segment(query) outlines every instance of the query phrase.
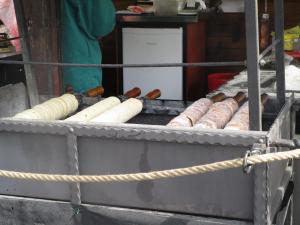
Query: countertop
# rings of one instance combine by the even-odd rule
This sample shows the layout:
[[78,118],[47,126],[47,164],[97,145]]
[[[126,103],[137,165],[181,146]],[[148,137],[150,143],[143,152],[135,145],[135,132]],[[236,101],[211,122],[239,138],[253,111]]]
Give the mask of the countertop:
[[127,13],[129,14],[123,13],[118,13],[116,14],[118,23],[150,23],[164,23],[177,24],[192,23],[196,23],[200,21],[206,21],[210,19],[218,18],[220,19],[224,13],[217,11],[214,9],[209,9],[209,10],[202,12],[200,12],[196,15],[179,15],[181,14],[174,16],[157,16],[152,13],[138,14],[133,14]]
[[120,23],[177,23],[175,24],[182,23],[194,23],[198,22],[200,16],[196,15],[187,15],[167,16],[156,16],[152,14],[117,14],[117,22]]

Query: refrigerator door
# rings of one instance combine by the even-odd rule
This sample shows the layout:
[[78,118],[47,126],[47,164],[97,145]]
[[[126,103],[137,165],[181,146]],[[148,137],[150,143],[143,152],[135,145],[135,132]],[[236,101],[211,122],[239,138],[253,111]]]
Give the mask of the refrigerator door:
[[[142,63],[146,64],[155,63],[183,63],[183,32],[182,28],[173,28],[169,29],[161,28],[123,28],[122,32],[123,34],[123,63],[128,64],[138,64]],[[161,99],[183,100],[183,68],[179,67],[172,68],[168,67],[166,68],[125,68],[123,74],[123,88],[124,92],[136,86],[142,89],[142,96],[152,90],[157,88],[161,90],[162,94]]]

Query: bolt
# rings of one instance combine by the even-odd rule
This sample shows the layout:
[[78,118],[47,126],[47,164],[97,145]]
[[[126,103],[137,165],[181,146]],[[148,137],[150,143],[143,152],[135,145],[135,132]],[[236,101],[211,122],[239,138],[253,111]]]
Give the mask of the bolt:
[[259,142],[261,144],[265,143],[264,142],[264,140],[263,139],[259,139],[258,143]]

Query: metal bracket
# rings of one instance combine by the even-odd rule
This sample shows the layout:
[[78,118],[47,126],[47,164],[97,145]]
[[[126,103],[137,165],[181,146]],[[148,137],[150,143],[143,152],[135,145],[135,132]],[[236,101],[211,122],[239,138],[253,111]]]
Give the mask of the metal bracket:
[[246,174],[250,174],[253,168],[253,164],[252,164],[248,162],[248,158],[255,155],[259,155],[263,153],[266,149],[266,145],[261,143],[255,143],[252,148],[251,150],[247,151],[244,157],[244,158],[243,172]]
[[279,139],[275,141],[270,143],[270,147],[283,147],[291,149],[295,149],[300,148],[300,140],[296,139],[291,140],[285,139]]

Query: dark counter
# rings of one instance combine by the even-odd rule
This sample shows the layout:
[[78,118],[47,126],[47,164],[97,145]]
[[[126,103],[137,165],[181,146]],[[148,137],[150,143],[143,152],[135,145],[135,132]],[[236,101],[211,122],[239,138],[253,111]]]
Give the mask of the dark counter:
[[155,16],[152,12],[152,14],[120,14],[116,14],[118,23],[166,23],[181,24],[196,23],[200,21],[206,21],[212,19],[222,19],[224,14],[224,13],[214,8],[210,8],[205,11],[200,12],[196,15],[187,15],[165,16]]
[[197,23],[198,21],[198,15],[188,15],[168,16],[156,16],[152,14],[129,15],[124,14],[117,14],[117,22],[120,23],[177,23],[175,24],[181,23],[179,24],[186,23]]

